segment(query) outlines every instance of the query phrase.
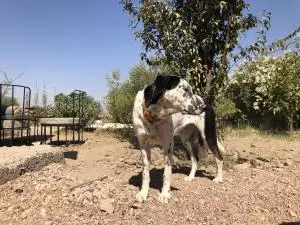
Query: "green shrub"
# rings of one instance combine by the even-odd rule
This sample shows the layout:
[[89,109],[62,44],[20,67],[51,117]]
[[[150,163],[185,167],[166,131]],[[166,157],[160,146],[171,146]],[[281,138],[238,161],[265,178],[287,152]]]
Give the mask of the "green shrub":
[[[74,93],[67,95],[60,93],[54,97],[54,105],[52,106],[48,106],[44,111],[43,109],[44,116],[55,117],[74,117],[72,116],[78,117],[79,115],[79,111],[78,94],[75,94],[75,98],[74,111],[73,110],[73,97]],[[84,94],[83,97],[83,110],[82,121],[83,125],[90,125],[94,120],[98,119],[101,112],[102,112],[102,108],[100,102],[94,100],[91,96]]]
[[109,92],[106,98],[106,103],[108,111],[112,118],[112,122],[125,123],[132,123],[132,111],[135,97],[138,91],[142,90],[144,87],[153,81],[155,77],[155,73],[149,68],[141,63],[136,66],[132,68],[129,74],[129,78],[121,84],[120,79],[120,75],[118,71],[114,71],[111,76],[107,77],[107,81],[109,88]]

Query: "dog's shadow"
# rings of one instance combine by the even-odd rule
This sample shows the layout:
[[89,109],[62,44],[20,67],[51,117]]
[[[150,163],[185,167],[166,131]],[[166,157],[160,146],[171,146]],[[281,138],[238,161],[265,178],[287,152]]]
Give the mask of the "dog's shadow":
[[[163,174],[164,170],[163,168],[159,169],[154,168],[150,170],[150,188],[154,189],[161,190],[161,189],[163,185]],[[141,172],[136,175],[132,176],[129,180],[129,184],[134,186],[137,187],[141,187],[142,183],[142,172]],[[183,174],[188,175],[190,171],[190,168],[188,167],[181,167],[177,168],[173,168],[173,174]],[[195,175],[195,177],[204,177],[209,179],[211,180],[215,177],[207,175],[204,173],[205,171],[198,170]],[[180,190],[178,188],[171,186],[171,190],[174,191]]]
[[[175,173],[179,174],[183,174],[187,176],[188,176],[191,170],[191,167],[183,166],[177,168],[173,168],[173,171],[174,175]],[[195,174],[195,177],[199,177],[206,178],[210,180],[213,180],[214,178],[214,176],[210,175],[209,176],[205,170],[197,170]]]

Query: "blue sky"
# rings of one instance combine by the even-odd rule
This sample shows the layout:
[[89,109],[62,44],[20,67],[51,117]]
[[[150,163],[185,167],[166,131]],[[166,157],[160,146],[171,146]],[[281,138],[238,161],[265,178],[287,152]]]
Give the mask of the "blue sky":
[[[18,79],[16,83],[30,86],[34,93],[37,83],[40,90],[45,83],[49,98],[60,92],[68,93],[75,89],[85,90],[99,101],[107,92],[105,81],[105,76],[116,69],[120,69],[122,79],[125,79],[131,67],[140,60],[141,44],[134,39],[133,33],[129,25],[128,16],[123,12],[118,0],[39,0],[0,0],[0,69],[5,71],[12,78],[23,72],[23,77]],[[272,12],[272,26],[269,33],[269,40],[282,37],[300,25],[300,15],[299,11],[300,1],[296,0],[249,0],[254,13],[257,14],[265,9]],[[246,37],[246,42],[252,42],[255,38],[250,32]]]

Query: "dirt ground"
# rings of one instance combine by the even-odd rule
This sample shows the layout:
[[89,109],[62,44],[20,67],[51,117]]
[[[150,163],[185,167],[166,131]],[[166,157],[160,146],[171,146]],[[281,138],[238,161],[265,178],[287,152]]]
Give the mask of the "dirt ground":
[[85,144],[62,149],[66,158],[64,164],[52,164],[37,172],[26,173],[17,179],[6,183],[0,186],[0,225],[18,224],[35,225],[117,224],[226,224],[230,225],[257,224],[300,224],[300,140],[293,140],[289,138],[260,136],[255,134],[239,135],[235,133],[228,135],[222,142],[226,149],[224,179],[223,183],[219,184],[212,182],[215,166],[210,155],[204,160],[197,173],[197,177],[191,182],[185,182],[184,178],[189,171],[189,162],[183,162],[173,169],[172,180],[172,198],[169,204],[163,204],[158,201],[158,195],[162,185],[163,161],[161,152],[157,147],[153,152],[151,168],[151,186],[148,200],[142,204],[135,203],[135,195],[139,189],[141,182],[141,168],[139,151],[131,147],[130,143],[121,141],[106,134],[97,135],[91,132],[85,135],[88,139]]

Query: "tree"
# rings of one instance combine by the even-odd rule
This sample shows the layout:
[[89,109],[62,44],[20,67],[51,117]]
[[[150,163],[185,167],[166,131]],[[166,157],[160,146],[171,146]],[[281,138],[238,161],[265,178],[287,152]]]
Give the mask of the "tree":
[[40,91],[37,82],[36,85],[36,90],[34,96],[34,104],[35,106],[39,106],[39,96],[40,92],[38,91]]
[[[128,79],[122,83],[118,80],[115,79],[121,76],[116,74],[115,70],[110,76],[107,77],[109,91],[106,97],[106,103],[109,114],[112,116],[113,122],[126,123],[132,123],[132,110],[135,97],[138,91],[142,90],[145,86],[152,82],[155,78],[155,74],[152,70],[158,71],[156,70],[162,71],[162,69],[156,68],[151,69],[142,63],[141,63],[131,68]],[[110,85],[112,84],[119,84],[117,85]]]
[[293,130],[293,125],[295,120],[299,120],[300,108],[300,51],[294,51],[277,57],[264,57],[257,60],[246,63],[235,71],[231,80],[228,88],[232,91],[235,101],[238,105],[237,107],[242,109],[243,112],[256,112],[261,115],[270,112],[275,115],[279,115],[285,117],[287,121],[289,130]]
[[[75,97],[74,112],[73,109],[73,98],[74,93],[67,95],[61,93],[54,96],[54,106],[50,107],[48,107],[48,116],[59,117],[74,117],[72,116],[78,117],[79,115],[79,109],[78,96],[74,96]],[[84,96],[83,94],[83,110],[82,121],[83,125],[90,125],[96,118],[97,120],[99,116],[102,111],[102,106],[101,108],[100,102],[96,101],[90,96],[85,94]],[[76,92],[75,95],[79,95]]]
[[48,97],[46,91],[46,87],[44,83],[44,86],[42,96],[42,105],[45,109],[47,106],[47,101]]
[[[208,101],[212,102],[216,87],[223,87],[223,82],[227,77],[227,72],[229,61],[229,54],[234,50],[238,43],[239,39],[239,35],[260,24],[267,30],[269,26],[270,16],[268,15],[261,20],[249,13],[249,5],[243,0],[172,0],[165,1],[159,0],[140,0],[136,6],[131,0],[120,0],[124,10],[128,12],[131,18],[131,24],[135,31],[135,37],[141,41],[146,51],[140,55],[149,64],[158,63],[162,63],[170,66],[174,72],[190,81],[196,92],[203,95],[208,98]],[[150,60],[153,53],[156,57],[156,61]]]

